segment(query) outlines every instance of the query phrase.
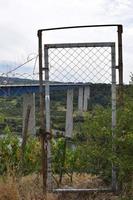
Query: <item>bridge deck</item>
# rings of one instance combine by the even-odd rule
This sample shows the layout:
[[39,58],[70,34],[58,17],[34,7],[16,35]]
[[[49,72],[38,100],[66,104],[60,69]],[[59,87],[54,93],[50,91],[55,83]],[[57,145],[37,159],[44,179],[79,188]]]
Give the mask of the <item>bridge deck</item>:
[[[22,95],[28,93],[39,93],[39,84],[26,84],[24,85],[0,85],[0,96],[5,96],[3,97],[10,96],[17,96]],[[52,84],[50,82],[50,90],[53,91],[66,90],[70,88],[79,88],[79,87],[88,85],[90,84],[82,83],[60,83],[54,84],[56,83]],[[45,85],[44,83],[43,91],[45,92]]]

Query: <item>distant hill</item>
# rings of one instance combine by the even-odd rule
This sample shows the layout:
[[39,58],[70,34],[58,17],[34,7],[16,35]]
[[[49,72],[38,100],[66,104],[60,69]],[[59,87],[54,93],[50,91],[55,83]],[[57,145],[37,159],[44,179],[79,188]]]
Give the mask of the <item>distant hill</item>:
[[4,85],[9,84],[15,85],[16,84],[27,84],[34,83],[34,84],[38,83],[38,80],[27,79],[23,78],[10,77],[6,77],[0,76],[0,84]]

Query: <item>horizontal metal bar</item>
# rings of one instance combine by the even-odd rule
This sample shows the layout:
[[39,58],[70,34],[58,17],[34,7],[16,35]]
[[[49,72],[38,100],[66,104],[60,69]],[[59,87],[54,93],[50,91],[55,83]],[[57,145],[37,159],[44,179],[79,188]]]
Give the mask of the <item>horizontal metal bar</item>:
[[56,27],[43,29],[39,29],[38,32],[38,36],[39,34],[39,32],[48,31],[61,30],[66,29],[70,29],[85,28],[90,28],[105,27],[116,27],[121,26],[122,28],[122,25],[120,24],[104,24],[100,25],[101,24],[97,25],[88,25],[76,26],[72,26],[60,27]]
[[44,46],[45,50],[47,48],[73,48],[88,47],[114,47],[115,45],[115,43],[113,42],[103,42],[101,43],[66,43],[52,44],[45,44]]
[[82,189],[70,188],[66,188],[62,189],[64,188],[61,188],[57,189],[53,189],[53,192],[68,192],[73,193],[77,192],[75,193],[80,192],[85,192],[83,193],[88,192],[112,192],[112,188],[96,188],[92,189],[94,188],[86,189]]

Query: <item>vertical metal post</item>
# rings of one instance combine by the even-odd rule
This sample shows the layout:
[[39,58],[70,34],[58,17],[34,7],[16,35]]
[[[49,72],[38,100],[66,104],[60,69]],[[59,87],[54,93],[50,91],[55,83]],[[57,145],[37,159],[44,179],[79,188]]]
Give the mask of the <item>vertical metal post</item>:
[[[112,65],[112,152],[115,153],[115,138],[116,134],[115,136],[116,120],[116,73],[115,58],[115,46],[114,44],[111,48],[111,55],[112,59],[111,57]],[[116,168],[113,162],[112,163],[112,187],[113,191],[116,191],[117,189],[117,183],[116,172]]]
[[50,135],[50,95],[49,78],[49,74],[48,57],[48,48],[45,47],[44,50],[44,62],[45,68],[44,66],[45,72],[45,112],[46,122],[46,126],[47,142],[47,187],[49,191],[52,189],[52,182],[51,165],[51,152]]
[[42,31],[38,31],[38,46],[39,62],[39,85],[40,93],[39,91],[40,97],[40,135],[41,139],[42,155],[42,166],[43,182],[43,192],[45,197],[46,197],[47,185],[47,175],[46,171],[47,167],[47,153],[45,141],[45,127],[44,123],[45,119],[44,114],[44,102],[43,85],[43,74],[42,57]]
[[39,83],[40,89],[39,87],[40,91],[40,119],[41,121],[40,120],[41,129],[45,129],[44,124],[44,101],[43,86],[43,73],[42,58],[42,32],[40,31],[38,31],[38,46],[39,62]]
[[122,45],[122,39],[123,27],[122,25],[118,25],[118,63],[119,77],[119,104],[122,105],[123,103],[123,60]]

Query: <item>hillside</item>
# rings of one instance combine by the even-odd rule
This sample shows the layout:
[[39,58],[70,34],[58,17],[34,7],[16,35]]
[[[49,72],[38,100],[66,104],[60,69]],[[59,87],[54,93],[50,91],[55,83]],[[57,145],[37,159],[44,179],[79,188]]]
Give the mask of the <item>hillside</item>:
[[9,84],[13,85],[20,84],[25,84],[28,83],[26,84],[31,83],[38,83],[38,81],[37,80],[33,80],[25,78],[8,77],[0,76],[0,84],[4,85]]

